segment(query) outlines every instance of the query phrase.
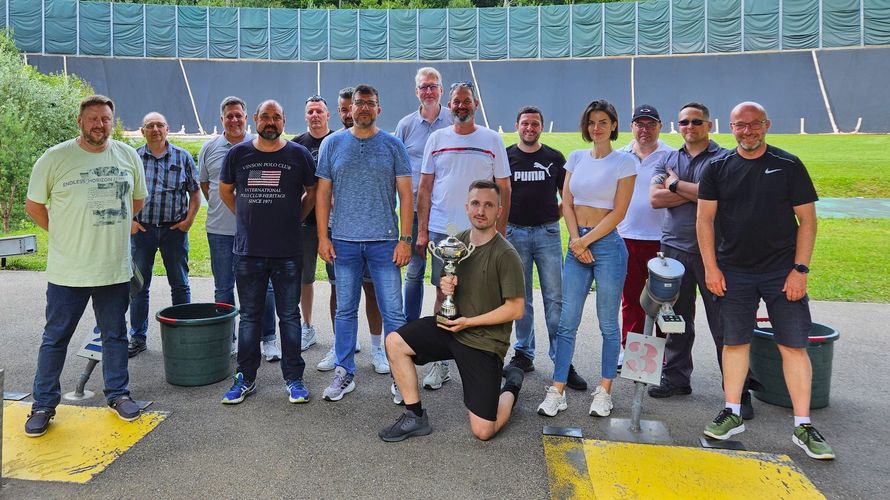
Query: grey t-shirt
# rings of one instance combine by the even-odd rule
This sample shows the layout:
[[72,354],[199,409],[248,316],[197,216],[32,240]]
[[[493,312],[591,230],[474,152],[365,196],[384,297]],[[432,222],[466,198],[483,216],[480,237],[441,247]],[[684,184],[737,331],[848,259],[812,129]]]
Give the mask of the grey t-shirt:
[[[198,159],[199,183],[209,182],[209,195],[206,228],[207,233],[233,236],[235,232],[236,221],[234,215],[219,197],[219,181],[220,175],[226,155],[233,145],[222,134],[217,137],[206,142],[200,150]],[[250,134],[246,134],[244,141],[252,140],[254,136]]]
[[318,178],[331,180],[333,200],[336,209],[330,217],[331,238],[352,241],[376,241],[395,240],[399,238],[399,230],[396,212],[396,177],[411,177],[411,172],[406,149],[402,141],[382,130],[370,138],[358,139],[347,128],[329,136],[321,143],[316,174]]
[[[696,232],[697,204],[690,201],[681,205],[666,209],[663,221],[661,244],[683,251],[696,254],[700,253],[698,246]],[[685,145],[678,150],[664,156],[655,164],[653,177],[666,174],[667,168],[671,168],[678,176],[680,180],[699,184],[703,170],[713,159],[724,156],[728,151],[711,140],[707,149],[693,158],[686,152]]]

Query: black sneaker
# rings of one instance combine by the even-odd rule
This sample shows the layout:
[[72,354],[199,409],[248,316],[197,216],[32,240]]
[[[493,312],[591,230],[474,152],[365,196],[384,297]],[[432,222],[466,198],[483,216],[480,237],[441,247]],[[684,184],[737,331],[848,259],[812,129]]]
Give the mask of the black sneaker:
[[147,348],[146,339],[142,337],[131,337],[128,346],[128,357],[131,358],[148,349]]
[[116,413],[118,417],[125,421],[135,421],[141,414],[141,408],[128,396],[121,396],[109,403],[109,408]]
[[384,442],[398,442],[414,436],[422,436],[430,434],[432,430],[428,420],[428,414],[425,410],[420,418],[411,411],[406,411],[390,426],[379,431],[378,435]]
[[660,386],[650,387],[648,391],[649,396],[656,398],[666,398],[678,395],[687,395],[691,394],[692,390],[690,386],[677,386],[668,381],[669,380],[662,379]]
[[581,391],[586,391],[588,387],[586,380],[579,375],[576,371],[573,365],[570,365],[566,385],[568,387],[571,389]]
[[44,435],[47,431],[51,421],[55,415],[55,410],[35,410],[30,413],[25,424],[25,434],[29,437],[38,437]]
[[741,417],[745,420],[750,420],[754,418],[755,414],[754,409],[752,403],[751,395],[749,391],[745,390],[742,394],[741,401],[741,407],[740,411]]
[[520,368],[524,372],[531,372],[535,370],[533,360],[519,351],[516,351],[514,355],[508,365],[504,367],[503,372],[503,376],[507,376],[507,369],[511,367],[516,367]]

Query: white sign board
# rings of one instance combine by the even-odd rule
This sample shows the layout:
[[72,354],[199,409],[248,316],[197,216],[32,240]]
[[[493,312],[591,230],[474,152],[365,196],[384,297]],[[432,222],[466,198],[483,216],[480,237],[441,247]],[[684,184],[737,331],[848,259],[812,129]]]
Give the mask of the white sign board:
[[87,359],[91,359],[102,362],[102,352],[101,335],[97,327],[88,335],[86,342],[76,354],[76,355]]
[[653,385],[660,385],[666,343],[666,339],[652,336],[645,336],[639,333],[629,332],[626,340],[621,377],[627,379]]

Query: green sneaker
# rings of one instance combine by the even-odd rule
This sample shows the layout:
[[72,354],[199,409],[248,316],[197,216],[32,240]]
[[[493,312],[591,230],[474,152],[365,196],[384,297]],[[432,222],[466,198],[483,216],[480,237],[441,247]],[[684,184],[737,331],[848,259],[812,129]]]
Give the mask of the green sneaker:
[[724,408],[713,421],[705,427],[704,434],[709,437],[720,440],[725,440],[746,430],[741,416],[733,414],[729,408]]
[[793,434],[792,441],[806,452],[811,458],[823,460],[830,460],[835,458],[832,448],[826,442],[823,436],[810,424],[804,424],[796,427]]

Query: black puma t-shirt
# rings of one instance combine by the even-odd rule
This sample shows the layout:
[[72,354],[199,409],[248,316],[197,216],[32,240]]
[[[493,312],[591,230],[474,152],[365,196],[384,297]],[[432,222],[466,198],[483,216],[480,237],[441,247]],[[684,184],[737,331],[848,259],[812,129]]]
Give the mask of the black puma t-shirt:
[[556,191],[562,187],[565,177],[565,159],[562,153],[545,145],[535,152],[530,154],[519,149],[518,145],[515,144],[506,149],[511,172],[511,204],[508,222],[524,226],[537,226],[558,221],[560,216]]

